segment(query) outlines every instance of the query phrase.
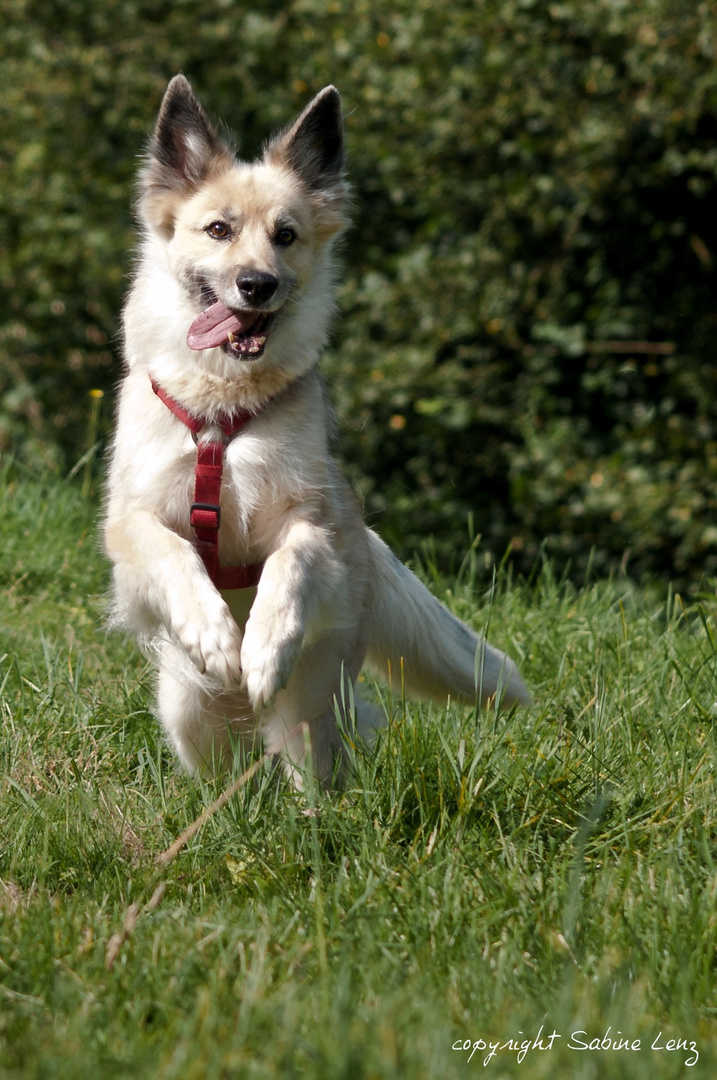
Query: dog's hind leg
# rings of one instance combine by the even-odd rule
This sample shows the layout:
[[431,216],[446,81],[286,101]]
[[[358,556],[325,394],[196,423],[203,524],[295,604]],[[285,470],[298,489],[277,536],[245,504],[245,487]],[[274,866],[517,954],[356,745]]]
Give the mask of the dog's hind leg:
[[187,770],[193,774],[216,775],[230,770],[237,752],[250,750],[257,738],[256,721],[245,693],[241,691],[221,692],[208,689],[168,662],[160,666],[158,681],[157,712],[168,739]]
[[285,689],[281,690],[262,713],[261,730],[267,752],[279,754],[284,763],[284,770],[297,788],[304,788],[304,772],[309,768],[322,784],[329,785],[342,770],[345,748],[344,737],[354,738],[356,734],[369,739],[371,729],[380,723],[378,711],[374,715],[370,707],[354,697],[354,683],[363,659],[363,646],[357,643],[355,631],[333,631],[304,650]]

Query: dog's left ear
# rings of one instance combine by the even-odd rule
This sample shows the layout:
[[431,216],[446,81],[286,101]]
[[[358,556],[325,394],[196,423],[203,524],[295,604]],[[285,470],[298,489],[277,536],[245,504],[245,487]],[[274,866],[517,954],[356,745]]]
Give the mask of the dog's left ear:
[[343,188],[345,160],[344,155],[343,125],[339,92],[334,86],[327,86],[317,94],[293,124],[270,142],[265,151],[265,160],[272,164],[284,164],[296,172],[311,192],[317,192]]

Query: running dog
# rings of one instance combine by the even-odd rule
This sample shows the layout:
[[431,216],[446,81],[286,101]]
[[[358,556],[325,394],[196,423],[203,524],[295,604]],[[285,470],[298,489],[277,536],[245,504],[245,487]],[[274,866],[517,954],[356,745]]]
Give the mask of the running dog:
[[329,784],[342,757],[344,726],[367,737],[380,721],[377,711],[354,696],[353,685],[364,663],[412,696],[529,704],[530,698],[513,662],[448,612],[363,522],[358,502],[330,456],[332,416],[317,365],[335,311],[335,243],[349,222],[340,96],[332,85],[319,92],[293,124],[269,141],[259,161],[244,163],[210,122],[186,79],[179,74],[168,85],[140,176],[138,207],[142,235],[136,272],[124,314],[125,364],[109,473],[103,542],[113,566],[113,622],[136,634],[158,664],[158,715],[181,761],[190,771],[215,773],[231,765],[235,751],[261,737],[266,752],[279,755],[286,772],[300,788],[306,767]]

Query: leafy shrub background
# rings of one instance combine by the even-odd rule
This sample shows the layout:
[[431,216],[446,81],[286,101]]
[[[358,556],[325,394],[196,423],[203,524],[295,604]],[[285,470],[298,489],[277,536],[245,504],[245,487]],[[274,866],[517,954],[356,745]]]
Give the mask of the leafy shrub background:
[[105,389],[104,428],[119,367],[118,316],[131,267],[131,190],[137,163],[168,77],[182,69],[209,108],[239,134],[242,152],[251,157],[272,128],[287,122],[329,80],[342,89],[357,206],[355,225],[346,242],[341,321],[325,365],[340,418],[340,451],[373,524],[406,555],[430,532],[445,563],[466,547],[468,516],[495,558],[511,546],[520,569],[530,567],[541,544],[580,573],[590,557],[600,570],[618,565],[693,581],[717,570],[716,272],[717,244],[717,18],[713,4],[682,0],[451,1],[303,0],[239,3],[0,0],[0,115],[2,124],[0,266],[0,447],[66,472],[86,450],[90,388]]

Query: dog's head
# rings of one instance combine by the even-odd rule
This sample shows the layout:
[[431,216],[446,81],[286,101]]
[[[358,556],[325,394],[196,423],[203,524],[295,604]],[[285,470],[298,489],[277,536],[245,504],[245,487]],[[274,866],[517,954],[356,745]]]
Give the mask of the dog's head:
[[195,350],[221,347],[228,357],[249,361],[258,359],[292,310],[321,290],[326,311],[331,310],[331,245],[347,225],[342,121],[339,94],[333,86],[326,87],[314,98],[295,122],[268,143],[260,160],[251,164],[237,160],[230,144],[212,126],[186,79],[179,75],[169,82],[140,178],[139,213],[147,229],[166,244],[169,266],[198,314],[188,327],[188,345]]

